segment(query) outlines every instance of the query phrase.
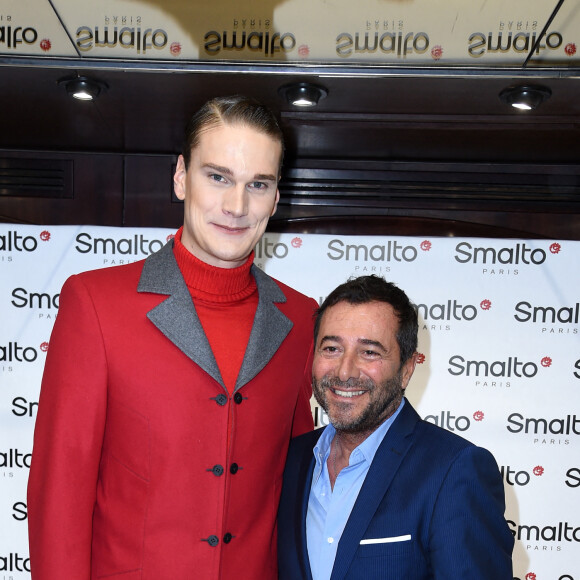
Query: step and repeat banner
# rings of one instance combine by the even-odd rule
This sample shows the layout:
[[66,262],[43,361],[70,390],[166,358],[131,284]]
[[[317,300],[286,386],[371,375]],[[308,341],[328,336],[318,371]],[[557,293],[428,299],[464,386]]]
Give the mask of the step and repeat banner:
[[579,66],[579,49],[580,13],[576,2],[560,3],[544,36],[536,43],[557,5],[554,0],[487,0],[483,2],[455,0],[257,0],[242,2],[235,0],[101,0],[3,0],[0,9],[0,55],[134,60],[143,61],[162,60],[179,63],[195,61],[327,62],[344,64],[361,63],[431,66],[485,66],[520,65],[529,55],[540,65]]
[[[274,277],[321,301],[334,287],[355,275],[378,274],[402,287],[417,306],[420,317],[419,364],[406,394],[423,418],[493,451],[503,476],[507,502],[506,518],[515,538],[514,577],[520,580],[580,580],[580,297],[579,286],[580,242],[557,240],[520,240],[281,234],[266,234],[256,248],[256,264]],[[80,226],[27,226],[0,223],[0,580],[23,580],[29,578],[26,490],[41,378],[52,326],[58,313],[60,287],[72,273],[134,262],[154,253],[173,236],[174,230]],[[313,402],[313,413],[317,426],[327,423],[326,415]]]

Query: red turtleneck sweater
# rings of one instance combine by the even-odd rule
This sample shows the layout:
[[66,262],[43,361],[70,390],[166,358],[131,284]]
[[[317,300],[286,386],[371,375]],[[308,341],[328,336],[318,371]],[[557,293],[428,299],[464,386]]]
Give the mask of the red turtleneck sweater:
[[254,257],[253,252],[242,266],[230,269],[211,266],[195,257],[181,242],[182,228],[176,234],[174,241],[174,255],[194,302],[195,308],[214,355],[225,385],[231,394],[234,390],[236,381],[249,339],[254,318],[258,303],[258,295],[256,283],[250,272]]

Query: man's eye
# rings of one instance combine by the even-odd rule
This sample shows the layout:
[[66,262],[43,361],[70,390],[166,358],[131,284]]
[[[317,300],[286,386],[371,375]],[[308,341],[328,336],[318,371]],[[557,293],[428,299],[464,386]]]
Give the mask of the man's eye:
[[256,181],[257,182],[252,182],[250,185],[251,188],[256,189],[265,189],[268,187],[267,184],[262,182]]
[[209,178],[217,182],[224,182],[225,180],[226,179],[222,176],[218,174],[210,174]]

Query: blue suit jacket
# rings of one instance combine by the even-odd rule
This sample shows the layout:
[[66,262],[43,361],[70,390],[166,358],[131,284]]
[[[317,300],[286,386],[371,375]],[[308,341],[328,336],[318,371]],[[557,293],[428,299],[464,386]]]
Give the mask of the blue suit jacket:
[[[379,446],[339,543],[331,580],[468,580],[512,580],[512,552],[514,540],[504,518],[505,505],[503,483],[495,460],[489,452],[454,434],[422,420],[407,400],[403,408]],[[279,580],[312,580],[306,544],[306,515],[314,465],[313,448],[323,430],[319,429],[296,438],[292,441],[286,464],[278,521]],[[360,543],[366,539],[384,540],[377,543]]]

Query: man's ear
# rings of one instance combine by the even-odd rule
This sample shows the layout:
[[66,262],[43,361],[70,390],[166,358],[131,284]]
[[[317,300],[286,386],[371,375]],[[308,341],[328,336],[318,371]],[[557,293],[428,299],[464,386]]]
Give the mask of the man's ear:
[[179,155],[173,180],[174,184],[174,191],[177,198],[182,201],[185,199],[186,186],[186,180],[187,172],[184,159],[182,155]]
[[403,363],[401,370],[401,383],[402,389],[406,389],[414,372],[417,362],[418,353],[416,351],[408,360]]
[[276,189],[276,191],[275,202],[272,210],[270,216],[271,217],[274,215],[277,210],[277,206],[280,198],[280,194],[278,189]]

